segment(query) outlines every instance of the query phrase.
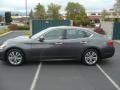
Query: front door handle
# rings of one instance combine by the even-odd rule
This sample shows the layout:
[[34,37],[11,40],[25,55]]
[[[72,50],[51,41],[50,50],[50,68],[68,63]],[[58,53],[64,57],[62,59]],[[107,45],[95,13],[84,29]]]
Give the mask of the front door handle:
[[62,45],[64,43],[60,42],[57,42],[54,44],[58,45]]
[[87,41],[82,41],[79,43],[83,44],[87,44]]

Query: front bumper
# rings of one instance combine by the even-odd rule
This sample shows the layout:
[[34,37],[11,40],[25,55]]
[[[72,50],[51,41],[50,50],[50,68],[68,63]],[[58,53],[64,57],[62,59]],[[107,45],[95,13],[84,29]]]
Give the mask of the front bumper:
[[4,52],[1,48],[0,51],[0,60],[4,60]]

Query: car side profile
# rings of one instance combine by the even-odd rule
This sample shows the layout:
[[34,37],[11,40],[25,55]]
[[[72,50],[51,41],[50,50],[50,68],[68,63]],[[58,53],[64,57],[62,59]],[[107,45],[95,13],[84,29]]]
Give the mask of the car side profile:
[[58,26],[56,27],[51,27],[41,31],[38,33],[34,35],[29,37],[25,36],[21,36],[11,39],[10,39],[3,43],[0,47],[0,60],[4,61],[10,64],[10,65],[17,66],[22,64],[26,61],[33,60],[56,60],[56,61],[62,59],[66,60],[67,59],[78,60],[82,62],[87,65],[94,65],[98,62],[97,61],[102,59],[111,57],[114,55],[115,49],[113,43],[113,41],[108,39],[105,35],[101,35],[94,32],[85,28],[69,26]]

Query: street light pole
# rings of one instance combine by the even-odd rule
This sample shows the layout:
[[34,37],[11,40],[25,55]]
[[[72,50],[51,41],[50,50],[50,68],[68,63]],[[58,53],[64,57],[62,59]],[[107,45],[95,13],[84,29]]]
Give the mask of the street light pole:
[[26,16],[26,25],[28,20],[27,15],[27,0],[25,0],[25,4]]

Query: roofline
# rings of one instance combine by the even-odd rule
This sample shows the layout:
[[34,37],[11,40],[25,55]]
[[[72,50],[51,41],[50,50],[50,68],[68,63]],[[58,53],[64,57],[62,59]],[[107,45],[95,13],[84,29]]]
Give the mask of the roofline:
[[73,29],[71,28],[75,29],[73,28],[78,29],[82,29],[90,32],[94,32],[91,28],[87,28],[74,26],[56,26],[52,27],[48,27],[52,29],[56,28],[60,29],[59,28],[63,29],[61,28]]

